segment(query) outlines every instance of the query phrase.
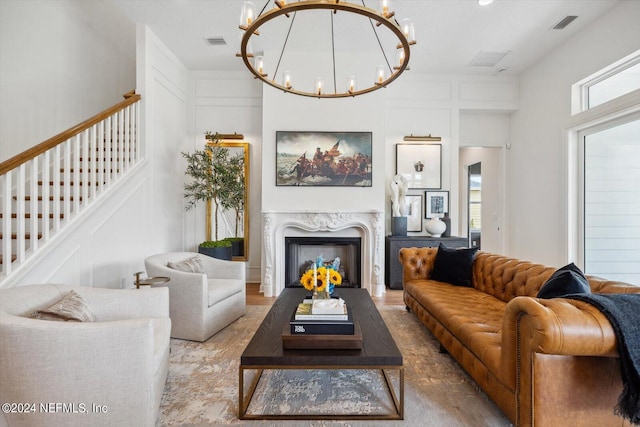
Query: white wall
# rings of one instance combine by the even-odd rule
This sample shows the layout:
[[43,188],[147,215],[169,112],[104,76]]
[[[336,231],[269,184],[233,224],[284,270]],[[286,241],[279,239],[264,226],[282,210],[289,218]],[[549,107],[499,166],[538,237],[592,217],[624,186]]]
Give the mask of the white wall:
[[4,161],[121,101],[123,94],[135,88],[135,26],[113,3],[97,1],[90,2],[69,0],[1,0],[0,5],[0,112],[0,161]]
[[512,148],[509,155],[507,202],[508,201],[508,245],[509,255],[549,265],[560,266],[568,261],[567,239],[566,146],[567,142],[566,131],[570,124],[571,85],[640,48],[640,1],[621,1],[607,13],[537,63],[520,77],[520,109],[512,116],[511,129]]
[[461,111],[460,116],[460,147],[505,147],[510,141],[510,113],[496,112],[485,112],[481,110],[473,110],[469,111]]
[[148,223],[153,233],[148,237],[148,251],[140,256],[144,256],[171,251],[180,251],[186,249],[188,223],[184,210],[183,186],[185,165],[179,152],[186,151],[189,145],[186,133],[187,99],[189,87],[189,72],[181,62],[153,33],[149,28],[139,24],[137,31],[138,80],[137,87],[142,97],[144,115],[143,119],[142,134],[145,156],[149,162],[148,178],[150,183]]

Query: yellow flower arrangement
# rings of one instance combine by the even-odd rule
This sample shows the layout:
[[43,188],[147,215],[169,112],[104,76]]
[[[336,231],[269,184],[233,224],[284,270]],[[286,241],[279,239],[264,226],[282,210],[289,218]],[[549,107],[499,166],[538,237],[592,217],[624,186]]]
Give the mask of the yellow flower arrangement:
[[[329,267],[323,267],[309,269],[301,276],[300,281],[301,285],[306,289],[310,291],[314,291],[314,284],[316,285],[318,293],[319,292],[325,291],[327,286],[327,276],[330,283],[334,285],[340,285],[342,282],[342,278],[339,272]],[[313,276],[315,271],[315,277]]]

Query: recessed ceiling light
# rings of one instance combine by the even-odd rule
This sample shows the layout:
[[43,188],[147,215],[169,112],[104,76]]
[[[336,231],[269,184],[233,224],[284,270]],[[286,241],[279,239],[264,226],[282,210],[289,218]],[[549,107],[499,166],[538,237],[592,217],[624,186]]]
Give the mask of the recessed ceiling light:
[[478,4],[481,6],[486,6],[492,3],[494,1],[492,0],[478,0]]

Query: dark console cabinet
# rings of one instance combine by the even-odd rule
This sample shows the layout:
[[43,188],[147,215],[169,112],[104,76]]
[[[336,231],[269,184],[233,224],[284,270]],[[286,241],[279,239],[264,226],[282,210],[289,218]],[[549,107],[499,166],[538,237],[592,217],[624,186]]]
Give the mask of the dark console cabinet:
[[440,243],[449,248],[464,248],[468,247],[468,239],[461,237],[443,237],[439,238],[424,236],[386,236],[385,241],[385,283],[391,289],[403,289],[402,278],[403,274],[402,267],[398,259],[400,249],[410,247],[438,247]]

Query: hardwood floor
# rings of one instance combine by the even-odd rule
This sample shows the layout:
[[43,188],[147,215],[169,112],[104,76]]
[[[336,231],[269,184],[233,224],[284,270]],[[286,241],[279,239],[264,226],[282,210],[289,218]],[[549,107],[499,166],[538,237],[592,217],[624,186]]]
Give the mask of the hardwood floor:
[[[259,292],[259,283],[247,283],[247,289],[246,303],[249,305],[271,305],[276,299],[272,297],[264,297],[262,293]],[[382,297],[372,297],[375,304],[379,306],[398,305],[404,305],[403,298],[403,290],[396,290],[386,289],[386,291]]]

